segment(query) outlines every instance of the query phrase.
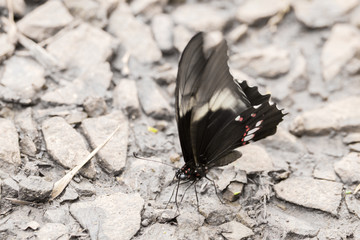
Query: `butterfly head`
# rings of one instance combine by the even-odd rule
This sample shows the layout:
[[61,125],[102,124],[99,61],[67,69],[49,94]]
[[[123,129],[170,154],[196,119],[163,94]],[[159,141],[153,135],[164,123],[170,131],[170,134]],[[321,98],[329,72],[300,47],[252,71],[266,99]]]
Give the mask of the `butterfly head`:
[[176,172],[176,178],[180,180],[197,180],[205,176],[208,171],[208,169],[206,166],[194,167],[188,166],[186,163],[183,167]]

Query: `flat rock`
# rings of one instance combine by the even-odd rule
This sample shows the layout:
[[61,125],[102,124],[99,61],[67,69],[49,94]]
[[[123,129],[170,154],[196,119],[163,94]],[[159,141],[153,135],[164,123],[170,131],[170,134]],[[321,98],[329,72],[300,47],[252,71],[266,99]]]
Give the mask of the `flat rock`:
[[[115,39],[108,33],[102,30],[85,23],[82,23],[75,28],[62,33],[60,36],[55,35],[55,40],[50,43],[47,47],[48,52],[54,56],[63,64],[69,68],[73,68],[77,72],[76,77],[81,73],[87,72],[93,66],[97,66],[103,63],[110,58],[117,46]],[[96,72],[96,69],[92,70]]]
[[1,196],[4,197],[13,198],[17,198],[18,196],[19,187],[17,182],[11,178],[5,178],[1,183]]
[[176,227],[172,225],[168,224],[164,224],[156,223],[146,228],[145,229],[144,233],[140,236],[135,237],[134,240],[146,240],[150,239],[165,240],[177,240],[178,238],[176,234]]
[[224,11],[209,4],[199,3],[190,3],[188,4],[180,5],[172,12],[172,16],[176,24],[184,26],[192,30],[197,31],[202,31],[206,32],[218,30],[222,30],[225,26],[231,17],[229,13]]
[[4,62],[4,71],[1,79],[0,84],[4,86],[10,90],[15,92],[19,97],[25,101],[31,102],[37,92],[44,86],[45,82],[45,72],[42,66],[33,59],[28,57],[13,56]]
[[359,153],[351,152],[340,160],[334,164],[334,169],[335,171],[344,183],[346,183],[351,184],[356,182],[360,182],[360,155]]
[[356,52],[360,50],[360,33],[357,28],[351,25],[345,24],[337,24],[333,26],[329,39],[325,43],[322,50],[321,57],[321,61],[323,69],[322,74],[325,81],[329,81],[336,77],[336,76],[349,61],[354,57]]
[[17,23],[18,28],[22,33],[38,42],[48,38],[53,35],[58,31],[73,21],[73,18],[61,1],[54,0],[46,2],[27,14],[19,21]]
[[350,150],[356,152],[360,152],[360,143],[356,143],[354,144],[350,144],[349,147]]
[[267,207],[267,214],[268,214],[267,218],[268,224],[272,227],[278,228],[287,233],[287,237],[288,236],[292,234],[295,234],[302,237],[315,237],[319,231],[319,227],[314,224],[301,219],[291,215],[274,207]]
[[284,0],[248,0],[239,6],[239,7],[237,11],[236,18],[240,21],[249,24],[253,24],[257,22],[259,20],[273,16],[280,12],[286,11],[286,9],[288,9],[290,4],[288,0],[282,1]]
[[30,177],[25,177],[20,179],[19,184],[19,197],[21,200],[32,201],[43,201],[50,197],[50,194],[53,188],[53,183],[46,181],[44,178],[36,176],[28,176]]
[[342,100],[337,101],[328,103],[323,107],[305,112],[297,116],[293,121],[290,126],[290,132],[298,136],[305,135],[323,135],[327,134],[332,131],[347,131],[352,132],[360,129],[360,111],[354,111],[360,103],[360,97],[355,96],[353,97],[349,97]]
[[[85,158],[90,154],[87,148],[84,138],[74,129],[61,117],[54,117],[44,121],[42,125],[42,130],[48,153],[50,154],[52,158],[66,168],[72,168],[76,166]],[[93,162],[91,161],[84,166],[80,172],[85,176],[89,178],[94,178],[96,174],[95,168]]]
[[346,194],[345,197],[345,199],[346,205],[349,211],[350,212],[354,214],[359,218],[360,218],[360,200],[355,197],[355,196],[350,194]]
[[360,141],[360,133],[349,133],[345,138],[344,136],[343,141],[346,145],[347,144],[359,143]]
[[243,224],[236,221],[232,221],[223,224],[219,226],[222,230],[221,229],[221,234],[228,240],[240,240],[254,235],[254,232],[249,228],[244,225]]
[[126,162],[127,157],[128,135],[129,130],[128,123],[128,119],[119,111],[111,114],[99,117],[85,119],[82,123],[82,128],[85,134],[91,145],[94,149],[105,141],[112,132],[120,125],[120,128],[114,136],[97,154],[99,163],[102,168],[107,172],[116,175],[120,173],[124,169]]
[[174,48],[173,35],[173,30],[174,24],[172,19],[170,15],[166,14],[159,14],[154,16],[151,23],[152,30],[153,34],[158,46],[162,52],[166,53],[170,53],[173,49]]
[[296,56],[294,62],[293,67],[287,77],[289,79],[288,81],[289,87],[293,90],[297,92],[303,91],[307,89],[309,83],[307,62],[303,54],[299,51]]
[[146,17],[146,19],[151,19],[155,15],[160,13],[163,11],[163,7],[165,7],[168,2],[160,0],[133,0],[135,1],[131,1],[130,6],[131,10],[135,16],[140,14]]
[[65,224],[69,222],[70,214],[69,216],[69,211],[66,206],[61,206],[61,207],[53,209],[48,209],[44,214],[44,220],[47,222],[56,223],[60,223]]
[[289,131],[285,129],[280,126],[277,127],[277,132],[273,135],[266,138],[262,140],[262,142],[266,147],[270,147],[274,149],[292,153],[299,153],[306,152],[306,150],[305,145],[301,142],[296,137],[289,133]]
[[193,35],[187,28],[181,25],[176,25],[173,30],[174,34],[174,45],[176,49],[180,52],[182,52]]
[[259,76],[269,78],[274,78],[286,73],[290,70],[290,60],[288,51],[275,46],[271,46],[261,49],[251,50],[231,56],[231,60],[236,66],[241,69],[246,73],[252,76]]
[[138,97],[138,93],[136,83],[134,80],[128,79],[122,79],[115,88],[113,94],[113,103],[116,108],[119,109],[125,110],[125,111],[130,118],[136,118],[140,116],[140,105]]
[[32,108],[29,107],[22,111],[18,114],[16,115],[15,120],[16,125],[18,126],[23,134],[29,137],[30,137],[31,140],[34,140],[38,138],[39,134],[37,129],[37,125],[33,118],[33,112]]
[[137,85],[139,96],[139,98],[142,108],[147,115],[152,117],[156,119],[169,119],[173,115],[173,111],[168,102],[161,91],[157,84],[150,78],[147,78],[137,81]]
[[105,101],[104,98],[100,97],[96,97],[90,96],[85,99],[83,104],[84,108],[84,109],[89,117],[96,117],[104,115],[107,111],[107,106]]
[[334,169],[333,164],[327,160],[323,161],[320,161],[315,167],[313,173],[313,177],[317,179],[327,180],[332,181],[336,181],[336,177],[337,179]]
[[[311,1],[303,0],[292,0],[291,3],[293,9],[294,9],[297,19],[303,23],[308,27],[313,28],[317,28],[328,27],[332,25],[346,15],[347,12],[354,8],[358,5],[358,1],[356,0],[343,1],[331,0],[325,2],[321,0],[315,0]],[[323,14],[319,14],[320,11]]]
[[239,182],[231,182],[223,194],[223,198],[231,202],[233,202],[239,199],[243,190],[244,184]]
[[214,177],[214,180],[219,190],[221,191],[225,190],[230,183],[234,181],[237,182],[243,183],[247,183],[247,176],[245,171],[243,170],[239,170],[234,164],[230,164],[230,165],[219,167],[216,172],[217,177]]
[[162,56],[161,52],[153,38],[150,27],[145,24],[134,17],[128,5],[124,2],[120,2],[117,8],[111,15],[109,20],[109,24],[107,28],[108,31],[113,34],[119,39],[121,43],[129,53],[139,61],[143,63],[147,63],[156,62],[160,60]]
[[15,49],[15,45],[12,42],[7,34],[0,34],[0,62],[1,62],[12,55]]
[[285,180],[273,186],[277,197],[286,201],[309,208],[318,209],[336,215],[339,206],[341,201],[341,196],[343,185],[340,183],[323,180],[316,180],[311,178],[299,177],[293,177]]
[[273,165],[272,161],[270,157],[264,148],[261,147],[253,144],[250,144],[236,149],[242,153],[242,157],[227,166],[233,166],[237,169],[236,171],[242,170],[246,172],[247,174],[251,174],[261,172],[265,172],[273,170]]
[[96,190],[93,183],[89,182],[90,181],[85,181],[85,179],[78,183],[77,183],[73,181],[70,184],[76,191],[80,196],[85,197],[89,197],[96,194]]
[[118,192],[110,195],[105,195],[99,196],[93,201],[84,201],[75,203],[71,205],[70,210],[71,213],[84,229],[88,230],[91,239],[132,239],[140,228],[141,216],[141,212],[145,201],[137,194],[126,194]]
[[70,235],[68,227],[66,225],[59,223],[47,223],[43,225],[37,233],[36,231],[36,235],[38,239],[65,240],[70,238]]
[[107,61],[96,66],[89,69],[85,72],[80,75],[72,82],[64,82],[64,86],[48,92],[44,94],[41,98],[44,101],[49,103],[64,104],[69,104],[67,105],[76,104],[81,105],[89,97],[105,97],[107,93],[107,90],[110,85],[113,74]]
[[14,123],[8,119],[0,118],[0,133],[1,131],[0,138],[0,169],[1,169],[7,172],[14,172],[18,171],[21,164],[20,153],[19,149],[18,136]]
[[117,0],[106,0],[102,1],[92,0],[80,0],[76,1],[68,0],[64,0],[64,3],[71,13],[72,15],[80,18],[86,22],[88,22],[92,25],[100,28],[104,28],[108,22],[108,14],[112,12],[116,7],[119,1]]

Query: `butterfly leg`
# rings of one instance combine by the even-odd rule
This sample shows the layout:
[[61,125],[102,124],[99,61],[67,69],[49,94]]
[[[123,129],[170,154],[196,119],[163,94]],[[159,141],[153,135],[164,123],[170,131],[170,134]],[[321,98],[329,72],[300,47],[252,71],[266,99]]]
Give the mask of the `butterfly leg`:
[[199,201],[197,192],[196,183],[198,181],[194,181],[195,185],[194,184],[195,193],[196,197],[197,205],[198,212],[200,212],[199,205]]
[[222,204],[225,204],[221,198],[219,193],[216,187],[215,181],[211,179],[206,176],[205,177],[206,179],[212,182],[213,186],[214,186],[215,192],[219,200]]
[[183,201],[186,191],[193,185],[195,185],[193,184],[197,182],[196,181],[192,181],[192,183],[186,188],[180,201],[181,203]]

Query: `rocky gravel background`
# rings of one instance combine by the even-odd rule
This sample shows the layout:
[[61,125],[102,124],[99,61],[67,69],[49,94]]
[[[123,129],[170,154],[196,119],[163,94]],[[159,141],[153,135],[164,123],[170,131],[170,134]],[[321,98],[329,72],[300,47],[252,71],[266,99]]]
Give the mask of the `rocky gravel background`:
[[[0,239],[276,239],[360,239],[360,194],[354,190],[360,181],[360,0],[229,0],[225,1],[139,0],[91,0],[71,1],[1,0],[0,5],[0,178],[1,188],[0,211]],[[238,149],[244,154],[239,160],[225,167],[214,169],[209,174],[226,203],[221,203],[210,180],[203,179],[196,184],[199,201],[198,210],[194,187],[189,183],[179,185],[178,210],[173,200],[166,206],[176,185],[172,182],[176,169],[183,165],[174,114],[174,93],[178,59],[187,42],[199,30],[207,33],[206,47],[210,48],[226,38],[229,46],[229,64],[234,77],[258,86],[263,93],[270,92],[273,100],[288,113],[275,135]],[[63,193],[53,201],[48,200],[54,184],[106,139],[119,124],[120,129],[111,141],[74,178]],[[168,165],[134,158],[132,152],[161,161]]]

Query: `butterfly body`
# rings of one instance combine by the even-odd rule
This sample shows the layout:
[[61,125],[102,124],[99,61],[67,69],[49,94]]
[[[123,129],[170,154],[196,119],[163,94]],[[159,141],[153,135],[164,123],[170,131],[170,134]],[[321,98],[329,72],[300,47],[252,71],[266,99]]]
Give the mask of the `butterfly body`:
[[238,82],[230,74],[228,65],[227,46],[224,40],[207,55],[203,51],[203,33],[197,33],[190,41],[183,52],[180,60],[175,92],[176,116],[180,141],[185,165],[175,173],[178,180],[198,180],[206,175],[212,167],[227,165],[241,157],[241,153],[233,150],[252,141],[256,141],[275,133],[278,124],[284,115],[274,104],[270,104],[270,95],[262,95],[258,92],[257,87],[249,87],[246,81]]

